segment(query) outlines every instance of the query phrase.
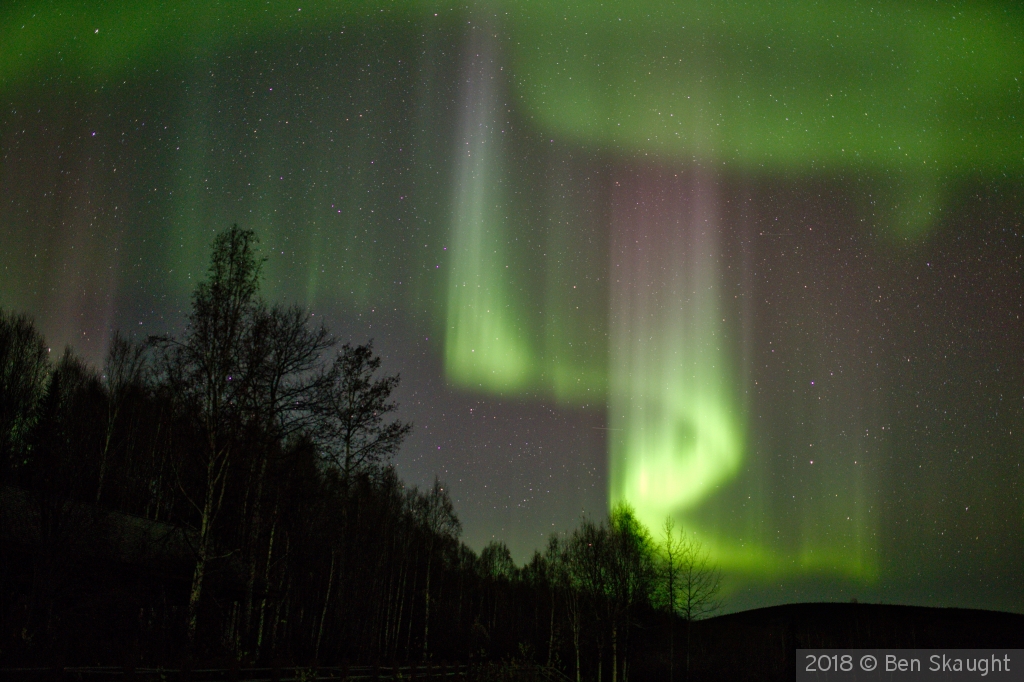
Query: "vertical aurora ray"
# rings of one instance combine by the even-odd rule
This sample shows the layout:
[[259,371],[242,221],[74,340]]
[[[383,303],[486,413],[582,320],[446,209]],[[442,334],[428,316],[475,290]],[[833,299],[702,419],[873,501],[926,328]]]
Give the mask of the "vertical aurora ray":
[[[757,291],[748,273],[752,256],[737,247],[736,215],[726,214],[723,182],[701,169],[681,173],[653,167],[619,173],[613,197],[612,219],[608,420],[609,430],[609,502],[629,501],[645,524],[656,530],[669,515],[703,540],[717,562],[733,575],[754,579],[806,575],[836,575],[867,582],[878,574],[872,506],[872,474],[880,460],[884,423],[871,396],[881,378],[867,369],[850,371],[871,353],[853,338],[842,346],[829,338],[849,333],[818,312],[830,308],[824,300],[799,308],[807,296],[801,282],[778,281],[779,291]],[[748,301],[725,302],[725,290],[795,307],[787,321],[762,327],[757,346],[767,346],[768,359],[753,351],[749,336],[755,315]],[[788,387],[765,404],[757,393],[758,381]],[[844,312],[855,320],[868,318],[852,302]],[[846,395],[842,404],[822,399],[821,384],[828,395]],[[806,354],[807,348],[828,349],[822,361]],[[751,423],[750,409],[757,412],[757,424]],[[775,338],[778,354],[767,341]]]
[[722,344],[722,321],[720,317],[716,199],[712,180],[698,176],[688,189],[678,178],[664,179],[649,170],[619,182],[612,216],[611,330],[609,412],[610,443],[609,466],[610,502],[629,501],[646,524],[656,529],[665,517],[696,506],[738,470],[742,452],[742,419],[737,410]]
[[885,511],[880,484],[892,475],[891,423],[882,397],[891,381],[877,363],[877,345],[888,333],[875,308],[879,288],[862,256],[874,250],[871,236],[857,233],[857,218],[836,213],[830,189],[813,201],[776,190],[772,207],[754,192],[748,197],[751,215],[729,218],[747,223],[739,230],[745,243],[742,318],[744,341],[743,362],[745,410],[748,422],[745,463],[732,483],[690,519],[716,537],[719,552],[739,569],[755,577],[829,575],[862,584],[874,582],[882,572],[879,524]]
[[211,144],[209,129],[211,114],[205,82],[192,82],[181,114],[180,131],[173,154],[173,188],[170,201],[172,214],[167,230],[165,247],[162,251],[162,269],[167,275],[167,285],[175,298],[186,298],[202,274],[201,265],[211,226],[215,224],[210,193],[210,179],[218,180],[209,151]]
[[520,300],[512,288],[514,271],[510,272],[511,228],[503,194],[502,115],[501,109],[502,75],[497,62],[498,40],[491,30],[476,27],[470,34],[465,71],[465,88],[458,139],[459,151],[456,161],[454,211],[451,233],[445,362],[448,379],[457,385],[482,388],[499,393],[525,389],[535,369],[534,353],[521,326]]
[[544,201],[547,219],[545,242],[543,359],[545,387],[559,403],[572,405],[603,404],[607,391],[607,202],[603,195],[606,190],[607,178],[605,173],[594,169],[595,161],[587,155],[576,153],[584,159],[574,158],[572,151],[559,147],[549,153],[545,182],[547,191]]
[[67,345],[82,353],[101,357],[106,351],[108,330],[114,318],[117,301],[115,290],[122,278],[125,215],[130,202],[124,176],[125,158],[109,144],[112,134],[108,113],[112,98],[100,96],[80,108],[80,116],[70,122],[43,109],[12,106],[0,126],[0,234],[0,308],[28,311],[45,334],[54,355]]
[[[374,0],[259,9],[177,0],[168,7],[144,0],[127,9],[34,2],[0,19],[0,92],[0,306],[33,313],[56,349],[66,341],[98,364],[108,326],[148,335],[179,325],[213,233],[234,222],[257,230],[267,257],[265,292],[275,300],[304,302],[338,322],[342,333],[370,334],[394,347],[395,369],[452,385],[423,401],[468,400],[571,415],[607,408],[607,421],[558,421],[589,431],[578,450],[545,448],[535,460],[568,471],[608,455],[610,501],[629,499],[654,531],[668,513],[704,540],[728,575],[774,589],[786,580],[875,581],[880,599],[900,594],[891,582],[951,584],[1003,579],[1020,565],[1019,406],[1006,402],[1021,383],[1018,297],[1024,101],[1024,13],[1013,3],[783,2],[580,4],[504,1],[470,7]],[[603,490],[602,473],[561,478],[559,529],[570,528],[582,485]],[[489,509],[500,496],[493,486],[477,498]]]

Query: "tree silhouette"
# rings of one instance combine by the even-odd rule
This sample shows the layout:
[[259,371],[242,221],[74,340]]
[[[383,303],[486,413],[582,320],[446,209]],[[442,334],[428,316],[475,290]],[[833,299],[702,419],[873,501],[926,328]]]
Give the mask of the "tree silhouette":
[[222,507],[232,458],[232,447],[237,441],[242,419],[240,408],[246,403],[243,365],[240,352],[259,304],[257,299],[262,261],[255,254],[257,239],[253,231],[234,226],[215,237],[207,279],[196,287],[184,339],[161,338],[156,340],[162,351],[163,379],[171,385],[173,393],[196,422],[201,443],[195,450],[199,467],[200,489],[197,495],[185,494],[198,516],[197,540],[194,548],[196,560],[188,602],[187,635],[190,646],[195,644],[198,610],[208,564],[211,559],[214,526]]
[[401,381],[398,375],[374,377],[381,364],[380,358],[374,355],[372,341],[364,345],[353,346],[345,343],[328,373],[320,405],[322,418],[318,430],[324,449],[324,457],[340,472],[343,490],[346,494],[355,475],[377,473],[390,461],[413,426],[399,420],[385,422],[386,417],[395,412],[397,404],[391,400],[391,394]]
[[671,516],[666,516],[662,531],[663,542],[660,547],[660,553],[658,565],[658,571],[661,583],[659,587],[659,606],[674,616],[669,621],[670,650],[669,655],[669,681],[674,682],[674,645],[675,617],[677,613],[679,602],[679,585],[682,555],[681,538],[677,538],[674,531],[675,525]]
[[426,660],[428,653],[431,595],[431,573],[437,541],[456,540],[461,532],[461,524],[455,514],[450,495],[436,476],[434,483],[430,491],[421,499],[416,512],[428,534],[426,583],[424,592],[425,614],[424,618],[423,655]]
[[76,601],[68,589],[74,578],[74,555],[81,550],[86,531],[95,525],[96,517],[78,503],[86,494],[93,463],[91,457],[102,439],[100,413],[103,401],[103,390],[98,376],[67,348],[50,374],[45,391],[37,408],[36,420],[28,437],[27,457],[19,478],[29,486],[34,504],[39,531],[38,551],[34,557],[32,607],[28,624],[29,632],[43,634],[45,640],[52,642],[61,624],[63,612]]
[[678,597],[674,611],[686,621],[686,672],[689,679],[691,651],[690,633],[693,621],[709,616],[720,608],[721,573],[718,567],[710,561],[710,553],[696,537],[687,535],[680,529],[676,546],[678,553]]
[[612,656],[612,682],[619,680],[620,660],[622,668],[622,679],[626,678],[626,667],[630,635],[637,618],[638,609],[649,604],[655,578],[653,542],[647,529],[636,517],[633,508],[624,502],[620,502],[612,510],[609,516],[608,537],[606,560],[608,565],[610,617]]
[[[242,542],[246,576],[245,598],[242,607],[241,629],[247,644],[255,646],[260,637],[253,619],[258,566],[262,562],[267,565],[272,552],[275,527],[265,528],[264,513],[268,470],[272,452],[310,427],[319,408],[318,400],[329,381],[321,367],[321,354],[335,343],[325,327],[311,328],[308,323],[310,314],[299,306],[266,306],[261,302],[255,305],[243,340],[241,385],[246,388],[241,394],[251,431],[246,490],[251,501],[246,506]],[[265,531],[266,559],[260,541]]]
[[0,309],[0,480],[8,479],[17,465],[24,462],[26,438],[34,422],[36,406],[44,391],[49,368],[48,350],[43,339],[27,316],[8,313]]
[[102,497],[109,457],[115,444],[114,440],[120,418],[133,389],[140,384],[146,368],[145,361],[146,346],[115,332],[112,337],[104,368],[103,377],[107,393],[106,412],[104,422],[105,429],[103,446],[101,450],[95,500],[98,505]]
[[494,540],[478,554],[458,540],[461,528],[449,490],[437,479],[426,491],[402,484],[391,462],[412,426],[400,419],[394,396],[400,377],[385,373],[372,345],[345,345],[329,355],[334,339],[302,306],[269,305],[260,298],[255,234],[234,226],[214,239],[208,274],[195,290],[185,331],[139,344],[115,333],[101,376],[67,350],[56,364],[29,319],[0,311],[0,448],[3,454],[0,530],[0,603],[0,629],[13,633],[10,661],[41,662],[67,655],[77,660],[163,664],[228,656],[239,662],[280,660],[368,663],[401,659],[544,661],[582,679],[626,680],[656,673],[656,637],[636,637],[638,629],[658,622],[650,612],[655,602],[692,621],[716,607],[717,579],[705,552],[669,527],[654,591],[656,549],[629,506],[617,506],[604,520],[585,520],[519,568],[506,544]]

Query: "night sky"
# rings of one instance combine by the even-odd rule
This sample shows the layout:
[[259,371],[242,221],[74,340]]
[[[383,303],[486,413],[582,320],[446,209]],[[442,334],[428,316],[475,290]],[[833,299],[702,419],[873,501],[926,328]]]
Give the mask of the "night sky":
[[204,276],[212,237],[233,223],[256,230],[266,257],[264,292],[272,300],[303,303],[344,341],[374,340],[387,371],[403,376],[398,401],[416,429],[395,462],[404,481],[424,486],[437,474],[450,485],[468,544],[478,550],[492,539],[505,540],[520,563],[557,533],[625,498],[654,532],[668,514],[705,543],[727,578],[727,611],[790,601],[849,600],[1024,610],[1024,11],[1016,2],[754,0],[609,3],[496,2],[467,5],[421,2],[19,2],[0,12],[0,306],[33,315],[55,351],[66,344],[99,365],[112,328],[139,336],[181,330],[193,286]]

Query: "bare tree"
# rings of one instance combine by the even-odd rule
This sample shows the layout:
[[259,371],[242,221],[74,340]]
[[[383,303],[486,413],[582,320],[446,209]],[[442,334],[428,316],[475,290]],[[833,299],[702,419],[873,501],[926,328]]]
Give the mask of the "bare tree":
[[437,541],[448,539],[455,541],[461,532],[461,524],[456,516],[450,495],[436,476],[431,490],[420,498],[417,514],[428,535],[426,582],[425,587],[425,605],[423,655],[426,660],[428,653],[431,596],[430,592],[432,563]]
[[237,442],[246,390],[240,353],[258,304],[258,292],[262,261],[255,254],[257,239],[253,231],[234,226],[214,239],[208,278],[198,285],[193,295],[192,306],[184,339],[179,341],[168,337],[153,339],[163,352],[161,360],[163,377],[190,415],[196,420],[203,444],[198,448],[201,488],[196,495],[185,494],[199,518],[195,550],[196,562],[190,592],[187,616],[187,633],[190,650],[195,642],[198,607],[211,554],[214,526],[223,502],[233,447]]
[[549,539],[543,558],[544,574],[544,580],[549,590],[550,608],[546,666],[551,667],[554,661],[555,633],[556,594],[561,585],[560,575],[563,569],[561,565],[563,556],[561,545],[558,536],[553,534]]
[[621,678],[625,681],[628,676],[628,655],[631,631],[635,622],[637,608],[649,603],[655,579],[653,542],[647,529],[636,517],[633,508],[624,502],[619,502],[610,512],[608,530],[608,550],[606,554],[609,594],[609,623],[611,630],[612,670],[612,682],[618,682],[621,663]]
[[37,419],[29,436],[29,450],[22,477],[30,489],[38,516],[40,545],[33,562],[33,605],[39,608],[40,618],[29,618],[29,633],[37,628],[50,634],[59,623],[58,601],[74,602],[74,596],[63,594],[71,600],[62,600],[57,597],[74,577],[73,561],[88,530],[97,520],[81,502],[87,497],[86,482],[101,436],[100,408],[103,398],[103,390],[98,375],[67,348],[50,373],[45,392],[37,408]]
[[678,586],[680,577],[682,553],[682,538],[677,538],[674,531],[675,525],[671,516],[667,516],[663,526],[663,542],[660,548],[660,553],[658,570],[661,583],[659,591],[659,605],[674,617],[669,620],[670,652],[670,682],[674,681],[674,643],[675,617],[677,613],[679,602],[679,591]]
[[115,332],[112,337],[104,368],[103,377],[107,392],[104,441],[100,456],[99,468],[95,500],[98,505],[102,496],[110,453],[119,419],[132,389],[140,384],[146,366],[145,361],[146,346]]
[[705,617],[720,609],[721,573],[717,565],[711,562],[710,553],[696,536],[687,536],[680,528],[677,547],[679,559],[678,586],[678,599],[675,612],[683,617],[687,625],[686,664],[687,679],[690,671],[690,632],[692,622]]
[[23,461],[24,445],[35,418],[35,409],[44,392],[49,368],[48,350],[43,339],[27,316],[7,313],[0,309],[0,480],[7,477],[16,466]]
[[587,543],[581,543],[579,536],[575,531],[568,540],[561,542],[554,535],[549,542],[549,548],[558,552],[558,561],[555,570],[556,579],[564,597],[569,626],[572,632],[575,678],[576,682],[581,682],[581,639],[585,605],[583,597],[584,586],[583,579],[585,573],[582,564],[584,557],[583,547]]
[[337,570],[342,579],[337,591],[341,612],[346,610],[349,545],[352,534],[350,519],[350,506],[355,503],[352,493],[357,476],[381,474],[412,428],[411,424],[398,420],[386,421],[386,417],[395,412],[399,406],[391,399],[391,394],[401,381],[398,375],[375,377],[382,360],[375,355],[371,341],[364,345],[353,346],[346,343],[318,385],[315,411],[317,418],[315,428],[323,459],[337,474],[341,489],[341,545]]
[[412,425],[398,420],[385,422],[387,416],[397,410],[397,404],[389,399],[400,380],[398,375],[375,378],[374,374],[380,367],[381,359],[374,355],[371,341],[364,345],[355,346],[345,344],[330,370],[321,403],[320,437],[324,445],[325,457],[340,473],[344,491],[346,495],[355,475],[379,471],[397,452],[402,442],[411,430]]
[[497,621],[503,588],[515,577],[517,569],[508,547],[504,542],[492,540],[484,548],[481,552],[478,565],[486,591],[490,593],[491,602],[490,607],[490,616],[485,623],[489,631],[494,631]]
[[576,649],[577,680],[580,678],[580,642],[585,623],[591,625],[596,637],[597,659],[597,679],[601,680],[604,653],[602,627],[607,625],[608,615],[609,578],[607,569],[608,531],[603,522],[599,524],[584,518],[568,540],[566,560],[570,589],[574,594],[570,607],[574,624],[574,645]]
[[[270,308],[257,304],[246,330],[243,346],[241,375],[247,420],[260,435],[252,446],[246,494],[252,500],[244,506],[248,511],[244,536],[244,556],[247,568],[245,599],[242,610],[242,628],[248,643],[254,645],[259,635],[253,632],[254,597],[258,564],[264,560],[259,540],[264,529],[263,510],[268,467],[272,448],[287,442],[311,425],[329,380],[321,368],[321,354],[335,343],[325,327],[311,328],[309,311],[299,306],[274,306]],[[273,527],[266,537],[266,564],[273,549]]]
[[314,327],[310,325],[311,314],[299,305],[266,307],[261,304],[254,311],[252,323],[248,326],[243,357],[247,407],[272,439],[285,440],[312,425],[314,416],[320,409],[321,392],[327,387],[331,378],[321,370],[321,355],[335,343],[325,326]]

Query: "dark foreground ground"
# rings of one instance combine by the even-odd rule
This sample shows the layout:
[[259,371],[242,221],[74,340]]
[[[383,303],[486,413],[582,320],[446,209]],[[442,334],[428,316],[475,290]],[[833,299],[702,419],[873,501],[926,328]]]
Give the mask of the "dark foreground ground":
[[[628,682],[775,681],[796,679],[796,649],[834,648],[937,649],[972,648],[1024,648],[1024,614],[979,610],[851,603],[816,603],[783,605],[736,613],[695,622],[689,630],[689,648],[685,623],[675,620],[648,621],[634,637]],[[351,682],[526,682],[575,682],[573,670],[562,671],[522,661],[432,664],[430,668],[386,665],[322,668],[315,670],[290,667],[232,670],[223,664],[209,663],[184,675],[176,670],[143,669],[128,671],[121,668],[60,670],[43,668],[13,670],[0,663],[0,678],[14,681],[45,680],[177,680],[197,682],[220,680],[262,680],[269,682],[292,680],[347,679]]]
[[[794,680],[796,672],[796,650],[804,648],[1024,648],[1024,614],[964,609],[846,603],[811,603],[783,605],[725,615],[694,623],[690,633],[690,680]],[[652,651],[643,662],[637,662],[635,679],[668,680],[669,656]],[[675,624],[674,633],[675,662],[672,679],[686,680],[686,630],[684,624]],[[667,652],[671,646],[657,646]]]

